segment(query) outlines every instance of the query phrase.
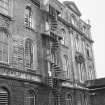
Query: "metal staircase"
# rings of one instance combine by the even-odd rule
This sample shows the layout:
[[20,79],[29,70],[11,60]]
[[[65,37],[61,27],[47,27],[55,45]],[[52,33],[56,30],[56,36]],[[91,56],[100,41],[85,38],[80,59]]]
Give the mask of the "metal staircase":
[[48,38],[46,46],[50,46],[50,48],[45,49],[49,51],[46,51],[46,55],[45,60],[47,61],[48,65],[48,69],[50,68],[51,75],[48,75],[47,80],[47,86],[49,86],[49,89],[50,87],[54,95],[54,105],[60,105],[58,104],[59,102],[59,96],[60,92],[59,91],[60,85],[59,76],[62,72],[61,62],[60,55],[60,41],[61,37],[57,35],[57,31],[56,33],[58,27],[57,14],[57,10],[53,7],[50,5],[48,6],[50,7],[46,6],[50,9],[47,9],[50,11],[47,11],[48,16],[47,18],[49,19],[46,19],[49,25],[49,35],[46,35],[46,38]]
[[54,17],[52,14],[51,19],[51,23],[50,28],[53,32],[54,31],[57,29],[58,22],[57,24],[57,19],[56,14]]

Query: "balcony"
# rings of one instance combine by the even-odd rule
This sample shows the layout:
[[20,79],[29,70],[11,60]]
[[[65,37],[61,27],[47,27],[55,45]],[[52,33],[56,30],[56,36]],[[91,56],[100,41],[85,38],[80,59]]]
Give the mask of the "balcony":
[[80,52],[76,52],[75,59],[77,63],[81,63],[85,62],[85,60],[84,55]]

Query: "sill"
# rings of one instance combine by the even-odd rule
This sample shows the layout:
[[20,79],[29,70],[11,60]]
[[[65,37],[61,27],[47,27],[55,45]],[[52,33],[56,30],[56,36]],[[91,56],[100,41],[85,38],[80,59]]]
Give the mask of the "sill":
[[8,67],[6,68],[10,67],[9,63],[7,62],[0,61],[0,67]]
[[36,32],[34,28],[33,30],[33,28],[28,26],[24,24],[24,26],[23,24],[24,28],[26,28],[34,32]]
[[11,16],[4,13],[0,12],[0,15],[5,16],[3,17],[10,19],[8,20],[12,20],[12,17]]
[[36,70],[29,68],[25,67],[27,73],[28,72],[36,74],[40,74],[39,71],[40,70]]

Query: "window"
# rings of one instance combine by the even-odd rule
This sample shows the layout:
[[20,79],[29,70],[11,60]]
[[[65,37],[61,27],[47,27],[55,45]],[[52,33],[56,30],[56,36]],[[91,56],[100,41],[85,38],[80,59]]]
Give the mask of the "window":
[[27,92],[26,101],[26,105],[36,105],[36,96],[34,92],[35,91],[29,91]]
[[67,94],[66,99],[66,105],[72,105],[72,96],[69,94]]
[[9,0],[0,0],[0,12],[5,13],[7,16],[9,12]]
[[71,18],[71,22],[74,26],[75,24],[75,17],[72,13]]
[[25,43],[25,67],[30,68],[32,69],[33,67],[33,45],[32,40],[28,39],[27,39]]
[[0,105],[8,105],[8,93],[5,89],[1,88],[0,89]]
[[65,44],[65,39],[66,33],[64,29],[61,30],[62,37],[61,44],[65,45],[63,44]]
[[88,58],[92,57],[91,50],[91,49],[88,44],[86,47],[86,54],[87,58]]
[[79,52],[80,48],[78,47],[80,47],[79,43],[79,39],[78,34],[75,38],[76,50],[77,51]]
[[81,77],[81,82],[84,82],[86,80],[86,76],[85,65],[83,62],[82,64],[80,64]]
[[9,50],[8,52],[9,48],[8,45],[9,47],[8,42],[8,36],[4,31],[0,31],[0,61],[2,61],[8,63],[8,54]]
[[68,78],[69,77],[69,73],[68,69],[69,71],[68,66],[68,57],[65,55],[64,54],[63,61],[63,69],[65,73],[65,77]]
[[28,26],[32,28],[32,12],[31,7],[27,6],[26,6],[25,11],[25,25]]

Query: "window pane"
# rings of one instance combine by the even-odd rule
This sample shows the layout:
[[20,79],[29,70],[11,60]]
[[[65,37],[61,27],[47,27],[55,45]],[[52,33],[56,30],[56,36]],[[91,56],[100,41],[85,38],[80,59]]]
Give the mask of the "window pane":
[[8,36],[6,35],[7,34],[2,31],[0,31],[0,61],[8,62]]
[[31,40],[26,40],[25,47],[25,66],[29,68],[32,68],[33,64],[33,46]]
[[32,27],[32,12],[31,7],[27,6],[25,12],[25,25],[30,26],[28,27]]

